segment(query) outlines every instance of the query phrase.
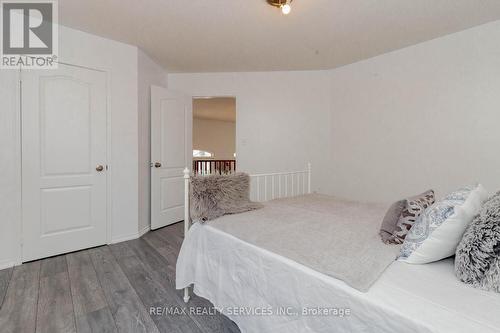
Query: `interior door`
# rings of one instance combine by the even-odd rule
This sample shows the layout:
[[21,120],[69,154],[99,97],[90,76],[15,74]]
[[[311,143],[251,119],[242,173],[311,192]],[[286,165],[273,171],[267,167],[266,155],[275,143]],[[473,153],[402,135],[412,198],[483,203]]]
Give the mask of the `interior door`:
[[30,70],[22,72],[22,196],[23,218],[23,262],[104,244],[106,243],[106,157],[106,124],[106,73],[89,69],[60,64],[57,70]]
[[155,229],[184,220],[184,190],[183,169],[192,165],[192,99],[180,93],[170,91],[160,87],[152,86],[151,91],[151,182],[151,228]]

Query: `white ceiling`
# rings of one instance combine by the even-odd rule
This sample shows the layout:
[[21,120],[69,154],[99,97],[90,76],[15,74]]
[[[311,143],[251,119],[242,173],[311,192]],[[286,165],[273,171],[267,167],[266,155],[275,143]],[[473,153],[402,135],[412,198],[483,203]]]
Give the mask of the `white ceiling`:
[[193,100],[193,117],[200,119],[217,120],[231,122],[236,122],[236,102],[235,98],[231,97],[215,97],[213,98],[197,98]]
[[354,62],[491,21],[500,19],[500,0],[294,0],[292,13],[284,17],[278,9],[268,5],[264,0],[59,0],[59,19],[62,24],[109,38],[137,45],[171,72],[265,71],[272,70],[300,70],[332,68]]

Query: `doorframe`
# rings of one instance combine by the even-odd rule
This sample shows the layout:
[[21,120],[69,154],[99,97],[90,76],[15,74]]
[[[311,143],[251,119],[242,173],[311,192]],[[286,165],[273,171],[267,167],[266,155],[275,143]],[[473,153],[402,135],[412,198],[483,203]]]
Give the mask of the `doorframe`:
[[[107,168],[106,173],[106,244],[112,244],[112,193],[111,189],[113,174],[113,169],[111,165],[112,147],[111,143],[112,118],[111,116],[112,104],[110,91],[111,87],[111,70],[104,67],[92,67],[79,65],[68,62],[60,61],[59,64],[101,72],[105,74],[106,98],[106,164]],[[22,191],[23,177],[22,166],[23,158],[22,143],[23,145],[22,120],[23,107],[22,98],[22,67],[17,72],[17,80],[18,85],[16,91],[17,96],[16,99],[17,104],[15,109],[19,112],[16,117],[17,138],[16,142],[18,146],[17,148],[18,154],[16,164],[19,171],[18,176],[19,193],[17,203],[19,212],[18,219],[17,239],[18,247],[15,266],[23,264],[23,248],[24,244],[23,233],[23,226],[24,222],[23,215],[23,189]]]
[[16,103],[15,107],[16,115],[15,120],[16,130],[15,134],[16,138],[16,150],[17,154],[15,164],[16,162],[17,178],[17,185],[19,189],[16,202],[18,210],[17,223],[18,221],[18,227],[16,231],[17,234],[15,238],[17,239],[16,255],[14,265],[20,265],[22,262],[23,236],[23,219],[22,200],[23,196],[22,187],[22,120],[22,92],[21,71],[21,67],[16,72]]
[[[238,138],[238,97],[235,95],[228,95],[220,94],[222,95],[215,94],[213,95],[192,95],[191,101],[193,102],[194,99],[203,99],[224,98],[231,98],[235,99],[235,152],[236,156],[235,159],[237,167],[239,165]],[[194,107],[193,109],[193,113],[192,117],[194,122]],[[188,168],[192,171],[192,165]]]

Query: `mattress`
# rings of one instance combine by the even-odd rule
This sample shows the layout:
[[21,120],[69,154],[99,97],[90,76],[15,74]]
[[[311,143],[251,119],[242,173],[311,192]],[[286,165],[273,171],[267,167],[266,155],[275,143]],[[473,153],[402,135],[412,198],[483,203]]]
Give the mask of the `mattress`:
[[209,300],[240,327],[242,332],[439,332],[500,332],[500,295],[475,289],[459,282],[453,274],[453,263],[451,259],[425,265],[411,265],[395,261],[366,293],[359,292],[338,279],[320,273],[284,257],[245,242],[208,224],[194,224],[187,235],[180,252],[177,264],[176,287],[180,289],[192,284],[196,294]]

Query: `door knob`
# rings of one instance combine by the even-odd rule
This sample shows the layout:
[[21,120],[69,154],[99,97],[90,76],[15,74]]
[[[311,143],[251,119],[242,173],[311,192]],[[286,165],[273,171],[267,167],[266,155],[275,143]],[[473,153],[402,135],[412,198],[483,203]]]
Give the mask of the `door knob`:
[[159,168],[163,165],[159,162],[157,162],[154,164],[155,168]]
[[101,172],[105,169],[104,168],[103,165],[99,165],[96,167],[96,171]]

